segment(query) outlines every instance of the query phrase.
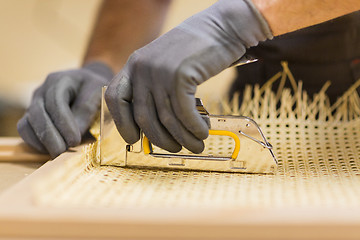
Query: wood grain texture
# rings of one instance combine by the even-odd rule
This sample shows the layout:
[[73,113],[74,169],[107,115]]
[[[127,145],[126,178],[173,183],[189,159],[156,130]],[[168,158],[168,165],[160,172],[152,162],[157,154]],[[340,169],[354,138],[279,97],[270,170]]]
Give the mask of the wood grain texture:
[[75,152],[68,152],[61,155],[53,161],[49,161],[38,170],[18,184],[4,193],[0,198],[0,236],[7,237],[30,237],[89,238],[146,239],[259,239],[357,239],[360,234],[360,209],[330,209],[325,207],[316,209],[306,208],[299,208],[284,209],[280,208],[268,209],[232,209],[221,211],[214,209],[190,209],[182,208],[138,209],[70,207],[63,206],[52,207],[35,204],[32,188],[37,181],[46,181],[48,174],[56,169],[65,167],[69,162],[81,156],[81,147]]
[[42,154],[36,151],[30,147],[25,143],[24,143],[22,139],[17,137],[0,137],[0,162],[45,162],[50,159],[50,156],[46,154]]

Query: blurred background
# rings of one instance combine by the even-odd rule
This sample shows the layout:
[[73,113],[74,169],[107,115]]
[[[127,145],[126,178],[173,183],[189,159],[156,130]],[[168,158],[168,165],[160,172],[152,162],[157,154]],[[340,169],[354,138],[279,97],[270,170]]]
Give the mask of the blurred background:
[[[1,71],[0,78],[0,136],[17,136],[16,123],[23,114],[30,101],[32,93],[45,79],[48,74],[52,72],[81,66],[91,32],[95,22],[97,13],[102,0],[0,0],[0,67]],[[213,4],[217,0],[173,0],[163,26],[162,33],[166,32],[190,16]],[[234,75],[234,69],[228,69],[201,85],[196,95],[204,100],[205,105],[220,101],[224,96]]]

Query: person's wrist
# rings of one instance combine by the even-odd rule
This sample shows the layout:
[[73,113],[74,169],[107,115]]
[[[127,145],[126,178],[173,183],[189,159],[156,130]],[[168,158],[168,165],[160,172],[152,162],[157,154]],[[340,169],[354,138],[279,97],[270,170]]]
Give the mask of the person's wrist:
[[114,77],[114,73],[109,65],[101,61],[93,61],[85,64],[82,68],[93,72],[103,77],[109,81]]
[[256,7],[251,0],[220,0],[212,6],[218,10],[220,16],[224,21],[225,26],[227,31],[230,36],[236,40],[240,40],[247,48],[257,45],[259,41],[264,41],[268,39],[272,39],[273,35],[268,23],[264,17]]

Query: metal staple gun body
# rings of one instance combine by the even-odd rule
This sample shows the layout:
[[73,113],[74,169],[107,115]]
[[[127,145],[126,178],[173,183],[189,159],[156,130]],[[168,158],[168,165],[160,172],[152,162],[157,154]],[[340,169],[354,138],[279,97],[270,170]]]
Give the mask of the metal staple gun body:
[[140,141],[132,145],[127,144],[119,134],[107,108],[103,96],[101,107],[100,134],[100,165],[108,165],[126,167],[137,167],[166,168],[188,170],[217,171],[228,172],[257,173],[272,173],[276,170],[277,162],[272,146],[266,139],[260,128],[256,122],[250,118],[241,116],[224,116],[210,115],[203,106],[200,100],[197,98],[197,108],[200,114],[205,118],[209,120],[210,129],[208,139],[205,140],[205,148],[202,154],[194,154],[184,149],[178,153],[171,153],[152,145],[145,135],[141,134]]

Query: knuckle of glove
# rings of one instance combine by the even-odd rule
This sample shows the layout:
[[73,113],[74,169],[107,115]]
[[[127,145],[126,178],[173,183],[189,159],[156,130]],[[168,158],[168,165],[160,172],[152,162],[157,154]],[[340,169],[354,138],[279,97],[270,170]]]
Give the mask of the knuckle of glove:
[[[104,96],[106,102],[108,106],[110,111],[113,111],[113,107],[115,108],[118,101],[117,86],[113,81],[106,90]],[[113,80],[118,80],[116,79],[115,79]],[[114,88],[113,86],[114,84]]]
[[[154,73],[158,72],[159,66],[158,68],[157,63],[158,59],[154,58],[152,53],[151,50],[149,52],[147,47],[142,48],[144,49],[140,49],[134,52],[130,57],[128,61],[128,70],[131,70],[127,73],[131,75],[129,76],[133,76],[136,71],[136,75],[140,74],[140,76],[143,76],[151,70],[153,74]],[[161,66],[163,71],[164,65]],[[140,80],[144,80],[146,79],[142,79]]]
[[61,75],[63,75],[63,73],[61,72],[53,72],[55,73],[50,73],[46,78],[44,84],[42,86],[46,87],[51,86],[55,84],[56,84],[56,83]]
[[82,69],[80,70],[83,76],[83,77],[81,78],[86,79],[86,83],[93,85],[95,87],[100,87],[105,86],[109,84],[109,79],[97,73],[90,70],[84,69]]
[[[137,67],[142,66],[145,62],[145,56],[142,52],[140,48],[139,50],[134,51],[130,56],[128,60],[126,65],[127,69],[125,70],[130,70]],[[126,74],[131,74],[131,72],[126,72]]]

